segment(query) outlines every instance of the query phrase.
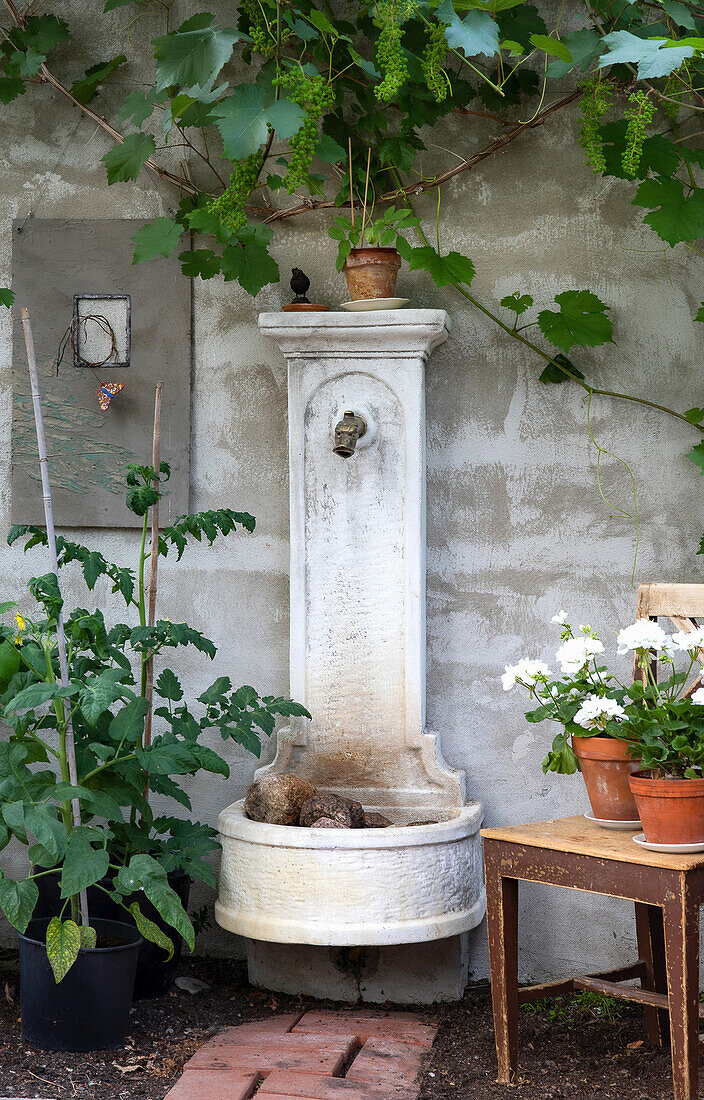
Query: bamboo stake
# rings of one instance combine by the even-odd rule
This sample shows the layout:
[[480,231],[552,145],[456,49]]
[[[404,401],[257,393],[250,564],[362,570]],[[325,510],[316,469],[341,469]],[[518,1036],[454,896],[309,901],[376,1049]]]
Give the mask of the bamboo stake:
[[353,179],[352,156],[351,136],[348,137],[349,159],[350,192],[351,220],[353,229],[355,224],[354,201]]
[[[157,585],[159,516],[159,500],[152,506],[151,521],[151,554],[148,602],[148,625],[153,627],[155,620]],[[160,459],[161,420],[163,381],[158,381],[156,385],[154,415],[152,467],[158,474]],[[151,745],[153,686],[153,653],[149,654],[146,666],[146,683],[145,694],[148,704],[145,720],[144,741],[145,747]]]
[[[51,568],[59,584],[55,530],[48,467],[46,440],[39,388],[35,353],[29,313],[26,308],[21,308],[21,314],[30,378],[43,496],[44,509]],[[60,611],[57,620],[57,638],[60,674],[60,682],[65,688],[69,682],[63,615]],[[77,786],[78,782],[73,726],[69,716],[66,725],[66,753],[71,786]],[[82,923],[88,926],[89,920],[87,893],[85,889],[79,893]],[[81,812],[78,798],[72,800],[72,814],[74,826],[81,826]],[[64,709],[66,705],[62,700],[61,705]]]
[[367,200],[370,166],[371,148],[369,147],[368,152],[368,156],[366,172],[364,198],[362,224],[360,246],[364,248],[364,234],[367,210]]

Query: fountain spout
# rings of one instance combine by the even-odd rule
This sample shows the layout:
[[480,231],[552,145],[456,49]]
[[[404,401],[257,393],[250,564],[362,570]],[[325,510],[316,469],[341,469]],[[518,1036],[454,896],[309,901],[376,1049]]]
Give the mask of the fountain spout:
[[366,434],[367,426],[365,419],[350,410],[346,410],[341,421],[336,424],[334,431],[334,440],[333,453],[344,458],[349,458],[354,454],[358,440]]

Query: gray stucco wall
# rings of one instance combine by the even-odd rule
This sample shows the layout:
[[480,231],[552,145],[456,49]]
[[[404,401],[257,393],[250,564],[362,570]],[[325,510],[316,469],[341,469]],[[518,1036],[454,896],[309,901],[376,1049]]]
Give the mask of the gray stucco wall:
[[[539,385],[540,364],[451,289],[439,291],[425,278],[402,271],[398,288],[418,306],[446,308],[453,318],[452,338],[431,357],[428,372],[428,719],[450,764],[467,770],[469,792],[485,804],[487,824],[507,823],[581,812],[588,807],[580,777],[543,776],[540,768],[550,731],[525,724],[521,698],[503,693],[499,680],[504,664],[526,654],[552,657],[558,636],[548,620],[559,607],[601,629],[606,644],[619,626],[635,617],[635,591],[631,584],[635,531],[633,521],[611,517],[596,491],[596,454],[588,436],[582,394],[576,387]],[[471,255],[478,269],[473,291],[489,304],[513,290],[530,291],[541,308],[561,289],[588,287],[613,307],[616,346],[578,355],[587,377],[612,388],[636,391],[681,410],[701,402],[701,333],[691,321],[703,294],[686,250],[663,257],[659,240],[642,225],[630,185],[592,175],[575,140],[575,109],[568,108],[539,129],[446,186],[442,199],[442,243]],[[253,300],[234,284],[195,281],[190,508],[238,507],[257,515],[257,531],[160,567],[160,614],[188,621],[214,638],[221,649],[214,664],[187,656],[180,665],[193,695],[221,672],[266,691],[286,692],[288,655],[288,513],[285,368],[278,352],[257,333],[257,312],[279,307],[287,292],[274,285]],[[107,137],[51,89],[36,88],[1,112],[0,125],[0,286],[11,278],[11,220],[16,217],[141,217],[172,212],[175,193],[149,176],[108,188],[100,158],[111,147]],[[594,399],[592,422],[598,440],[632,464],[637,480],[641,538],[636,580],[699,581],[700,479],[684,455],[696,434],[660,413],[607,399]],[[530,978],[617,962],[629,953],[633,918],[625,903],[526,887],[522,902],[522,970]],[[345,296],[321,215],[283,224],[273,250],[283,272],[300,263],[312,278],[316,298],[336,303]],[[59,5],[86,48],[84,56],[72,46],[54,67],[71,78],[122,48],[132,9],[118,9],[109,20],[97,17],[103,3]],[[243,793],[253,770],[253,760],[234,746],[226,749],[233,771],[228,783],[208,777],[190,789],[202,819],[215,823],[219,809]],[[10,315],[0,310],[0,446],[9,455],[11,414]],[[483,146],[493,133],[491,122],[467,116],[455,119],[432,141],[463,153]],[[0,595],[14,598],[22,580],[39,570],[39,558],[0,548]],[[132,564],[136,533],[81,531],[80,537],[122,564]],[[611,460],[603,465],[605,488],[628,509],[628,478]],[[0,538],[10,525],[10,459],[0,473]],[[128,87],[117,83],[106,86],[95,107],[113,119]],[[233,938],[212,929],[201,940],[202,949],[225,953],[240,950]],[[144,51],[160,27],[146,15],[131,32]],[[473,935],[474,974],[486,974],[483,929]],[[174,23],[194,11],[192,3],[176,0]],[[209,8],[222,20],[231,19],[230,6],[220,0]],[[432,225],[434,200],[418,204]],[[97,600],[109,609],[112,601],[99,584]],[[112,43],[96,41],[108,25],[113,27]],[[2,865],[14,865],[17,854],[4,852]],[[430,148],[428,166],[445,155]]]

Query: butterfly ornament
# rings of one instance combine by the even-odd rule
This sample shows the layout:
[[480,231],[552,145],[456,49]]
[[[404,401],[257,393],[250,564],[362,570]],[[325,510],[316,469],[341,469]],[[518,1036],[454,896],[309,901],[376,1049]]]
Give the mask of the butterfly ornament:
[[124,383],[108,382],[101,382],[97,392],[99,407],[102,412],[106,412],[109,409],[112,399],[124,389]]

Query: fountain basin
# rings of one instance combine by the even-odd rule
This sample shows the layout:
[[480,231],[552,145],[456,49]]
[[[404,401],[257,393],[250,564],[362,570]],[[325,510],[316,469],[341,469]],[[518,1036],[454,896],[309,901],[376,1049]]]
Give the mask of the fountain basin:
[[327,946],[386,945],[426,942],[454,936],[476,927],[484,917],[485,905],[479,831],[483,816],[481,805],[473,802],[455,811],[447,811],[446,819],[430,825],[348,830],[320,829],[264,824],[246,818],[241,800],[222,810],[217,821],[222,843],[219,896],[214,910],[218,924],[231,932],[259,941]]

